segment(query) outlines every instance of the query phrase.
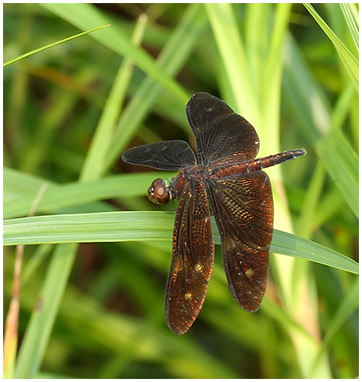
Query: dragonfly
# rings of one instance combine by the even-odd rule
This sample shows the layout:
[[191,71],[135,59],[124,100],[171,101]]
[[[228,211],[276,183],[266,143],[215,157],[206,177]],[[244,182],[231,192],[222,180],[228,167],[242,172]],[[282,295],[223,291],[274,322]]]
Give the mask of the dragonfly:
[[131,164],[140,165],[159,170],[178,171],[177,175],[167,184],[165,180],[159,178],[153,181],[148,191],[149,200],[157,204],[165,204],[174,199],[179,199],[174,223],[171,267],[167,283],[165,303],[165,313],[168,326],[175,334],[182,335],[188,331],[197,317],[203,305],[214,264],[214,245],[211,221],[211,211],[214,217],[220,234],[224,265],[229,288],[233,298],[245,311],[254,312],[258,310],[265,292],[268,275],[269,252],[273,231],[273,200],[270,179],[263,169],[303,156],[307,152],[304,148],[286,151],[273,155],[256,159],[260,144],[258,136],[253,126],[245,119],[233,111],[225,102],[214,96],[204,92],[193,94],[186,107],[186,114],[197,143],[197,156],[186,141],[178,140],[165,141],[134,147],[124,152],[122,156],[123,161]]

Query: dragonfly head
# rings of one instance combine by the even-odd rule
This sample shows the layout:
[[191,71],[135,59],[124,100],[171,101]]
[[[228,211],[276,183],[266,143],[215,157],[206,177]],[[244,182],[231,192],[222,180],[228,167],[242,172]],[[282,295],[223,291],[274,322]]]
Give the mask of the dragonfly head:
[[165,180],[159,178],[155,180],[154,180],[148,190],[148,197],[153,203],[158,204],[166,204],[169,202],[170,198],[170,190],[168,186],[166,184]]

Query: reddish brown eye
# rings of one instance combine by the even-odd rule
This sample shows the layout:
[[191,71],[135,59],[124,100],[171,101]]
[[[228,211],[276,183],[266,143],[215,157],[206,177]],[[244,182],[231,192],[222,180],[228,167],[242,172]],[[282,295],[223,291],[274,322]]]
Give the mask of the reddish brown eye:
[[166,183],[163,179],[159,178],[155,180],[154,180],[148,190],[148,196],[151,201],[156,204],[166,204],[168,203],[170,199],[170,195],[168,187],[167,188]]

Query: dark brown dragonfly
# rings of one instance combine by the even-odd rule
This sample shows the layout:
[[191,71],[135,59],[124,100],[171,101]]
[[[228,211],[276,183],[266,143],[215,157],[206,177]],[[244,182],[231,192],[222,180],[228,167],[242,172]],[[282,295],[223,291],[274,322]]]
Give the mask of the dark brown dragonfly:
[[207,93],[201,92],[194,95],[187,104],[186,113],[197,143],[197,158],[187,142],[178,140],[160,142],[131,148],[121,156],[125,162],[149,167],[160,170],[179,171],[168,187],[163,179],[156,179],[149,189],[149,199],[158,204],[167,203],[170,199],[179,198],[173,234],[173,254],[167,286],[165,307],[166,319],[171,330],[177,334],[184,334],[191,327],[202,307],[214,264],[214,245],[211,224],[210,209],[214,216],[220,233],[225,270],[231,294],[237,303],[247,311],[254,312],[259,308],[265,291],[268,273],[268,259],[273,230],[273,203],[271,185],[267,174],[261,170],[306,154],[305,149],[297,149],[257,159],[255,158],[259,150],[259,139],[254,127],[219,99]]

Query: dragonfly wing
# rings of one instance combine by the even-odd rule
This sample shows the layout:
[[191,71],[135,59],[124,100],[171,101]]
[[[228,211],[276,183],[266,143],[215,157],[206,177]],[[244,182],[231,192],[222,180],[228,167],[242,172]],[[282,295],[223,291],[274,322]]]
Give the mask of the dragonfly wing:
[[174,140],[172,141],[165,141],[134,147],[124,152],[122,156],[122,160],[128,163],[154,168],[159,170],[176,171],[182,168],[196,164],[196,158],[193,151],[186,141]]
[[259,150],[259,139],[255,130],[251,124],[242,117],[234,112],[228,105],[218,98],[203,92],[195,94],[189,101],[186,108],[188,119],[192,129],[196,137],[197,143],[199,162],[210,166],[214,163],[220,164],[234,162],[244,162],[255,158]]
[[210,216],[204,185],[191,178],[185,185],[184,189],[179,201],[175,222],[173,238],[173,254],[167,287],[165,309],[167,322],[171,330],[177,334],[184,334],[191,326],[202,308],[212,271],[214,259],[214,248]]
[[267,174],[262,171],[256,171],[225,179],[208,179],[208,191],[212,208],[220,233],[225,269],[230,290],[235,301],[247,311],[256,311],[259,307],[265,291],[268,273],[268,265],[269,249],[272,237],[273,225],[273,202],[270,181]]

